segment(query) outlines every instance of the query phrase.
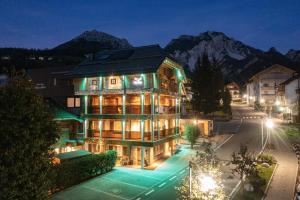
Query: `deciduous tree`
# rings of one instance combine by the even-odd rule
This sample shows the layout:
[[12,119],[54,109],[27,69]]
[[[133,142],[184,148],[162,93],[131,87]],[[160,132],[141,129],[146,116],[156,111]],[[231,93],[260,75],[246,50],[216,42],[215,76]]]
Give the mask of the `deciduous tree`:
[[17,199],[28,200],[37,199],[42,200],[48,198],[48,191],[50,186],[49,171],[51,167],[51,160],[52,156],[50,146],[56,142],[58,137],[56,125],[52,118],[47,105],[44,102],[42,98],[37,95],[30,80],[25,77],[24,73],[13,73],[6,84],[0,88],[0,103],[1,107],[0,112],[0,189],[0,199],[13,200],[19,200]]

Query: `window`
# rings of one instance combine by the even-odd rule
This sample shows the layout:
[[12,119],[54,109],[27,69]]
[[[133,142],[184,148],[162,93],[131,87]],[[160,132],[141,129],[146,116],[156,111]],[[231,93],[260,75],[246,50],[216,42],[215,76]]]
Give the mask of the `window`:
[[114,78],[111,79],[111,84],[115,85],[116,83],[116,79]]
[[80,107],[80,98],[75,98],[75,107]]
[[268,87],[270,85],[268,83],[264,83],[263,85],[264,87]]
[[67,100],[67,107],[80,107],[80,98],[68,97]]
[[92,80],[92,85],[97,85],[97,80]]
[[74,98],[67,98],[67,107],[74,107]]

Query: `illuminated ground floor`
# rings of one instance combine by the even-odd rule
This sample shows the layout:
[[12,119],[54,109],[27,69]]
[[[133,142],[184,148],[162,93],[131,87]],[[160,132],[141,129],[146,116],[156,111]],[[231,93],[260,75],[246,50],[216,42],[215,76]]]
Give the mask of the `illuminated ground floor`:
[[155,143],[148,143],[141,145],[141,143],[133,142],[125,141],[127,142],[117,141],[103,141],[89,142],[85,143],[85,149],[91,152],[96,153],[104,152],[108,150],[115,150],[118,156],[117,165],[120,166],[130,166],[139,167],[143,168],[148,167],[155,165],[155,162],[163,158],[170,157],[176,150],[176,146],[179,142],[179,139],[175,138],[163,141]]

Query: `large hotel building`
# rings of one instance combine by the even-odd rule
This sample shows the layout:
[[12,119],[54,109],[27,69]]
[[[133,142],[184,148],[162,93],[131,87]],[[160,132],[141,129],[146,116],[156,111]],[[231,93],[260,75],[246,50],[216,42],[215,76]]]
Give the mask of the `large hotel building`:
[[81,118],[83,119],[84,149],[95,153],[113,149],[117,151],[120,163],[131,165],[138,165],[143,168],[152,164],[158,159],[164,156],[172,155],[175,150],[175,145],[179,142],[180,130],[180,118],[182,95],[186,94],[183,83],[187,80],[182,66],[177,63],[157,45],[152,45],[128,49],[103,51],[93,55],[86,61],[77,66],[67,73],[67,78],[73,80],[75,96],[80,97]]

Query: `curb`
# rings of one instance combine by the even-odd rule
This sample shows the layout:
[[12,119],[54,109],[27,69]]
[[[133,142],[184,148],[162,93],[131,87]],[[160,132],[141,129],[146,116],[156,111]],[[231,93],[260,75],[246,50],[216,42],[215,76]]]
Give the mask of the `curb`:
[[275,167],[271,176],[264,192],[263,198],[262,196],[261,200],[263,200],[267,197],[267,193],[269,189],[271,183],[274,175],[277,169],[279,164],[276,163]]
[[241,182],[240,180],[231,192],[228,197],[229,200],[233,199],[235,196],[238,190],[240,189]]

